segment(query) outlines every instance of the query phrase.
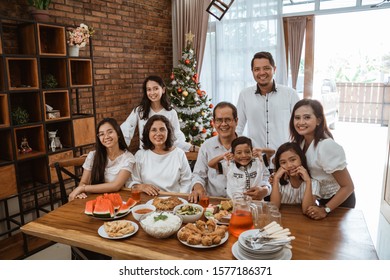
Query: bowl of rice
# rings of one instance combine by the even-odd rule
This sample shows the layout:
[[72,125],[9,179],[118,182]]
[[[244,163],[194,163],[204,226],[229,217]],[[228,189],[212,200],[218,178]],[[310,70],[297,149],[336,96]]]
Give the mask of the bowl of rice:
[[143,230],[150,235],[156,238],[167,238],[174,234],[179,230],[181,226],[183,221],[181,217],[173,213],[169,212],[154,212],[150,214],[143,215],[140,220],[140,224]]

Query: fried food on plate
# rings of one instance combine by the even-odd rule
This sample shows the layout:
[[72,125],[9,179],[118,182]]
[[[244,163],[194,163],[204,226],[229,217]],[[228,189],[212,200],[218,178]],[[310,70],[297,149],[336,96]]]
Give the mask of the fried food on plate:
[[178,205],[182,204],[183,202],[177,197],[171,197],[165,198],[155,197],[152,204],[157,208],[157,210],[167,211],[171,211]]

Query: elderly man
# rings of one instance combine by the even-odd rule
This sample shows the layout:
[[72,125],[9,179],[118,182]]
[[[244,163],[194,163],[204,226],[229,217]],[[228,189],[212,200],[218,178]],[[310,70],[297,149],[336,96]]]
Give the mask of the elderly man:
[[[220,173],[216,170],[208,166],[208,162],[215,157],[230,151],[231,147],[231,143],[238,135],[235,133],[238,121],[237,114],[237,109],[233,104],[226,102],[220,102],[215,107],[213,113],[213,117],[215,128],[218,133],[218,135],[206,140],[202,145],[199,151],[197,160],[194,169],[192,179],[192,191],[189,197],[189,201],[196,203],[201,195],[206,193],[210,196],[215,196],[226,197],[227,195],[226,186],[227,184],[225,175]],[[261,199],[270,193],[270,186],[269,183],[261,187],[252,187],[245,193],[256,199]]]

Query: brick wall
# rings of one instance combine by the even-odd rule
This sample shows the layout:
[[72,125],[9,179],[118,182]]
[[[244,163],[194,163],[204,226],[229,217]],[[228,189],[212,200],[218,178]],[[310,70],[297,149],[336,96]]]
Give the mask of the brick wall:
[[[172,69],[172,37],[171,14],[171,0],[53,0],[50,9],[52,22],[69,25],[77,25],[84,23],[95,28],[93,39],[94,71],[96,103],[98,121],[105,117],[114,117],[120,124],[124,121],[130,112],[140,101],[142,94],[141,86],[145,77],[152,74],[160,75],[167,80]],[[27,11],[27,0],[0,0],[0,15],[28,19],[29,15]]]

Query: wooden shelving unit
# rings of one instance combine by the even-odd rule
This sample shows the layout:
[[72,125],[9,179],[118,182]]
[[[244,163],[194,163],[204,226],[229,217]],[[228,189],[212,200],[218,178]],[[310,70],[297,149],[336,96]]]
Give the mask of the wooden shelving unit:
[[[0,17],[0,178],[0,240],[2,244],[12,241],[16,235],[20,234],[20,226],[58,206],[60,199],[57,185],[58,181],[55,170],[49,167],[50,163],[65,158],[71,158],[84,153],[92,148],[96,140],[95,132],[96,120],[93,75],[93,61],[92,40],[88,49],[81,52],[82,57],[69,57],[67,53],[66,38],[66,26]],[[49,132],[55,132],[61,145],[53,147],[51,143],[53,138],[49,139]],[[25,121],[21,121],[20,114],[16,114],[17,109],[28,115]],[[24,250],[25,257],[30,253],[27,245]],[[31,149],[25,149],[24,138]]]

